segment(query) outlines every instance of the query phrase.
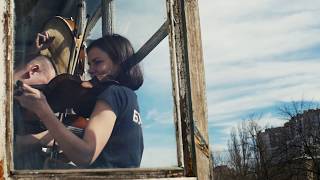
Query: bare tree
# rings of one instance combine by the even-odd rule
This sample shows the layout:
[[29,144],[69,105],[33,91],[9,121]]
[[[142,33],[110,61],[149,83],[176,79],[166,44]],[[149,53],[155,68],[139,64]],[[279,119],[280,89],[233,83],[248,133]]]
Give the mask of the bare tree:
[[[309,178],[320,180],[320,109],[311,109],[319,106],[315,103],[302,101],[295,101],[290,104],[284,104],[278,107],[278,111],[282,119],[288,120],[283,127],[272,128],[260,127],[257,122],[262,118],[262,115],[252,114],[247,117],[237,128],[232,128],[230,135],[230,139],[228,142],[228,161],[215,165],[220,167],[220,176],[215,176],[222,178],[230,178],[238,180],[244,179],[249,180],[253,179],[258,180],[270,180],[303,179]],[[215,159],[221,162],[221,156],[217,155]]]
[[266,145],[262,138],[259,136],[264,129],[256,123],[262,118],[262,114],[251,114],[244,120],[239,124],[237,129],[233,128],[230,134],[230,139],[228,144],[229,156],[229,165],[235,170],[234,175],[235,179],[247,179],[264,180],[268,180],[279,179],[280,176],[283,176],[283,167],[272,164],[276,158],[276,157],[271,154],[268,154],[268,150]]
[[262,131],[262,128],[258,125],[257,120],[261,120],[261,115],[258,116],[254,114],[253,114],[248,117],[249,124],[248,125],[248,130],[250,137],[251,146],[252,156],[252,160],[251,162],[252,166],[252,170],[257,180],[268,180],[270,179],[269,174],[269,164],[270,164],[268,160],[265,156],[265,154],[266,148],[262,140],[258,138],[259,133]]
[[230,134],[230,141],[228,142],[228,146],[229,158],[230,166],[236,171],[234,171],[236,179],[255,179],[255,172],[253,169],[255,165],[252,161],[253,153],[252,149],[253,143],[249,130],[249,125],[247,121],[243,121],[240,125],[239,123],[237,130],[233,128]]
[[279,105],[276,109],[277,109],[278,113],[282,119],[289,120],[300,114],[301,114],[306,110],[312,109],[316,109],[320,106],[319,105],[318,103],[311,102],[313,101],[308,102],[302,99],[299,101],[292,101],[289,103],[283,103]]
[[235,179],[234,172],[230,167],[230,165],[227,159],[226,158],[226,151],[222,150],[223,151],[213,151],[212,154],[213,173],[213,177],[211,177],[215,180],[233,180]]

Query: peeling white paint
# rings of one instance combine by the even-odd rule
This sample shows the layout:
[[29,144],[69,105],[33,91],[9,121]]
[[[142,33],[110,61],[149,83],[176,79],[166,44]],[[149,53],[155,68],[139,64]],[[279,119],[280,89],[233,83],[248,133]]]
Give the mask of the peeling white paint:
[[[13,72],[6,67],[12,67],[12,65],[8,66],[9,60],[12,60],[12,43],[13,18],[12,14],[13,10],[12,4],[13,4],[12,0],[0,0],[0,20],[2,25],[0,27],[0,160],[4,161],[3,168],[4,173],[3,175],[5,179],[8,179],[8,173],[7,166],[8,162],[7,159],[6,150],[8,145],[6,141],[6,130],[7,114],[6,110],[8,105],[7,100],[11,93],[7,91],[6,80],[11,75],[6,72]],[[9,43],[11,46],[8,46]],[[7,50],[10,49],[10,51]],[[9,54],[6,53],[9,52]]]
[[5,158],[5,124],[6,120],[5,109],[6,95],[5,97],[6,91],[5,84],[6,80],[5,67],[5,56],[6,52],[5,45],[6,41],[4,33],[4,25],[3,27],[4,21],[4,16],[3,16],[6,10],[6,4],[5,0],[0,0],[0,17],[2,25],[0,27],[0,41],[1,39],[0,48],[0,160],[6,159]]

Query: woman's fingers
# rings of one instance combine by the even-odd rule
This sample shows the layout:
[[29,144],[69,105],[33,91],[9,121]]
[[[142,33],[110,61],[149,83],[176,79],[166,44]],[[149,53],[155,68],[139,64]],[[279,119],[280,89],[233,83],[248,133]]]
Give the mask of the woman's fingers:
[[24,84],[23,83],[22,90],[23,88],[23,93],[19,96],[14,96],[15,99],[18,100],[19,104],[23,107],[32,112],[38,115],[41,113],[45,112],[47,110],[51,111],[50,110],[49,104],[47,103],[46,98],[42,93],[42,92],[28,85]]
[[36,89],[31,87],[31,86],[28,85],[24,83],[23,86],[24,93],[30,92],[31,93],[32,93],[36,94],[40,91]]
[[45,105],[46,105],[46,101],[44,97],[41,93],[33,92],[33,89],[29,89],[25,91],[24,91],[22,95],[20,96],[15,96],[14,98],[18,101],[21,106],[37,114],[37,112],[40,112],[42,107]]
[[21,94],[19,95],[21,96],[14,96],[14,98],[18,100],[20,102],[39,100],[43,99],[43,96],[40,91],[26,84],[23,84],[22,89],[23,89]]
[[28,92],[24,92],[21,96],[15,96],[15,100],[16,98],[19,102],[33,99],[35,98],[35,94],[33,93]]
[[46,30],[44,33],[46,37],[46,39],[49,39],[49,34]]

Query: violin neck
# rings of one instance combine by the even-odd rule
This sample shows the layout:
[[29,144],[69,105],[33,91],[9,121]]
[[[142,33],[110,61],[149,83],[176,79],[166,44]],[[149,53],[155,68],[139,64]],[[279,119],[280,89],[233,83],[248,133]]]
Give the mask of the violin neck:
[[69,130],[77,136],[81,138],[83,137],[84,133],[84,129],[72,126],[67,126],[68,131]]
[[36,85],[31,85],[31,87],[37,89],[41,91],[44,91],[46,89],[47,85],[48,84],[34,84]]

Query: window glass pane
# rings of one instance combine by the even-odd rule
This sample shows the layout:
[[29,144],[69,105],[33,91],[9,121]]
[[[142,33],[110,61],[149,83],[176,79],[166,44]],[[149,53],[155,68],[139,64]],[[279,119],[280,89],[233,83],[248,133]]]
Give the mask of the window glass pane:
[[122,0],[114,1],[115,7],[115,33],[123,35],[130,39],[135,49],[140,48],[166,20],[166,2],[163,0],[142,0],[132,1]]
[[[144,137],[145,149],[141,166],[146,167],[154,167],[177,166],[175,130],[173,120],[173,103],[170,65],[169,48],[168,38],[166,38],[142,61],[144,72],[145,82],[141,89],[138,90],[138,95],[140,103],[143,122]],[[134,1],[119,0],[114,1],[115,9],[115,33],[123,35],[130,39],[136,51],[155,33],[166,20],[166,2],[162,0],[140,0]]]
[[[173,108],[171,88],[169,49],[167,37],[143,61],[145,83],[136,93],[138,97],[141,117],[135,103],[135,96],[130,89],[122,92],[129,96],[112,96],[119,86],[114,85],[115,89],[111,88],[99,90],[100,94],[95,94],[92,102],[84,101],[80,97],[89,97],[90,94],[77,95],[78,91],[73,89],[69,81],[61,86],[51,84],[55,76],[66,72],[76,43],[73,38],[72,19],[77,20],[77,1],[64,1],[27,0],[23,1],[15,1],[16,20],[15,25],[15,50],[14,78],[43,92],[46,97],[41,100],[42,104],[30,99],[26,100],[27,88],[16,85],[14,93],[19,98],[14,101],[14,154],[14,169],[43,169],[88,167],[93,168],[152,167],[176,166],[176,148],[173,118]],[[126,1],[115,1],[115,32],[121,34],[132,42],[134,49],[138,50],[165,21],[165,1],[138,1],[134,3]],[[102,82],[107,78],[113,78],[121,83],[126,83],[121,78],[117,79],[117,65],[112,64],[111,57],[93,49],[89,51],[88,57],[90,64],[90,69],[85,69]],[[76,114],[88,119],[94,107],[98,113],[92,114],[90,128],[86,127],[89,119],[80,120],[86,125],[81,127],[73,118]],[[101,17],[90,34],[89,39],[95,39],[101,37]],[[88,13],[91,17],[97,6],[97,0],[87,1]],[[95,64],[102,60],[104,64],[110,62],[105,70],[93,67],[106,67]],[[100,146],[101,152],[98,156],[93,156],[92,149],[97,150]],[[65,87],[69,87],[63,93],[58,89],[49,89],[55,87]],[[48,43],[48,48],[41,46],[36,48],[35,44],[43,45],[43,41]],[[87,128],[84,138],[79,131]],[[102,101],[95,106],[97,95]],[[77,108],[84,105],[90,105],[89,109]],[[46,100],[55,114],[51,112],[45,102]],[[141,118],[144,141],[141,138]],[[40,35],[36,33],[47,31],[49,37],[44,33]],[[72,103],[59,103],[62,101],[66,102],[70,98]],[[125,112],[123,106],[128,106],[129,110]],[[109,136],[108,131],[111,135],[108,142],[104,141]],[[67,112],[67,115],[62,115],[57,112]],[[127,103],[122,98],[128,98]],[[70,130],[75,134],[68,134]],[[136,133],[122,133],[133,131]],[[121,157],[118,152],[125,155]],[[94,161],[90,166],[89,161]],[[104,118],[108,116],[108,122]],[[58,122],[61,118],[63,123]],[[32,89],[32,92],[39,92]],[[56,140],[52,141],[53,136]],[[144,152],[142,143],[144,143]]]
[[98,21],[96,23],[91,32],[89,33],[88,40],[92,40],[97,39],[101,37],[102,37],[102,18],[100,17]]
[[[66,72],[66,65],[68,64],[70,53],[70,48],[72,45],[72,24],[70,19],[76,17],[76,11],[68,11],[68,8],[75,10],[74,4],[67,6],[68,2],[60,1],[27,0],[25,1],[15,1],[15,12],[16,16],[15,27],[15,53],[14,76],[14,80],[21,80],[24,84],[31,85],[44,85],[36,87],[44,90],[45,85],[58,74]],[[59,152],[59,148],[52,148],[50,143],[52,138],[48,134],[47,129],[34,112],[39,112],[40,108],[35,107],[36,102],[26,105],[21,104],[15,98],[13,114],[14,136],[14,150],[13,154],[14,164],[14,169],[43,169],[59,167],[64,168],[75,167],[70,163],[62,161],[53,162],[53,159],[59,159],[53,157],[50,151],[54,149]],[[47,31],[52,38],[48,41],[53,41],[48,50],[41,42],[46,40],[44,32],[39,38],[37,42],[44,48],[42,50],[40,46],[36,49],[36,40],[37,34],[43,31]],[[22,97],[28,91],[16,85],[15,96]],[[61,13],[67,10],[69,15],[63,18]],[[26,107],[31,107],[29,111]],[[62,98],[56,98],[58,99],[62,101]],[[61,152],[56,155],[62,155]],[[53,17],[58,15],[61,17]],[[51,98],[47,95],[47,99]],[[57,133],[53,131],[51,134]]]
[[142,117],[144,121],[143,127],[144,132],[145,148],[142,164],[142,166],[148,167],[175,166],[177,165],[177,154],[176,147],[175,130],[173,120],[173,109],[172,84],[170,74],[169,49],[168,46],[168,38],[165,38],[144,60],[143,64],[145,76],[145,82],[143,87],[138,92],[142,110]]

